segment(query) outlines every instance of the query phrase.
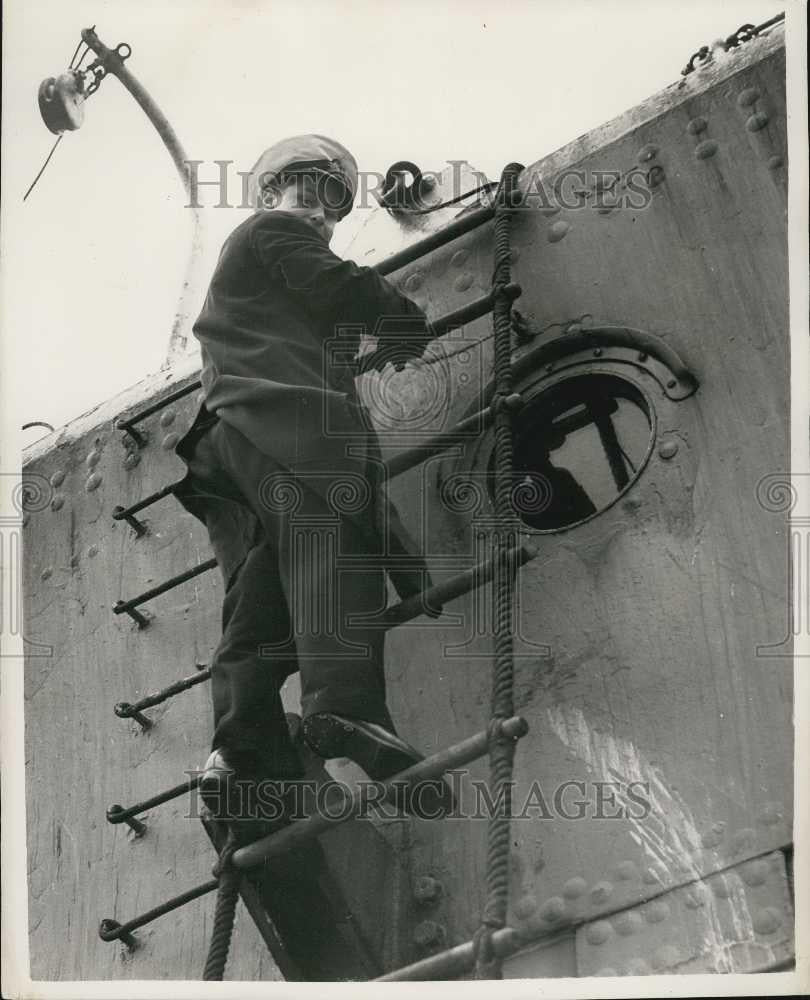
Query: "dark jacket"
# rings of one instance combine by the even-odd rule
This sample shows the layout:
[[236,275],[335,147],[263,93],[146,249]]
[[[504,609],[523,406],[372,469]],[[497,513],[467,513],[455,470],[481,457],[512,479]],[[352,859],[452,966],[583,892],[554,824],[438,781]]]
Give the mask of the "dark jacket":
[[[199,428],[212,414],[238,429],[255,447],[302,478],[307,485],[325,494],[337,478],[369,475],[368,458],[380,457],[379,444],[355,390],[352,361],[363,332],[374,334],[382,320],[388,332],[400,322],[412,332],[424,322],[424,313],[372,269],[337,257],[315,228],[291,212],[273,211],[254,214],[237,227],[223,245],[203,308],[192,330],[201,344],[204,403],[194,425]],[[391,547],[395,553],[416,554],[395,510],[382,491],[381,502],[388,517]],[[181,457],[185,440],[177,448]]]

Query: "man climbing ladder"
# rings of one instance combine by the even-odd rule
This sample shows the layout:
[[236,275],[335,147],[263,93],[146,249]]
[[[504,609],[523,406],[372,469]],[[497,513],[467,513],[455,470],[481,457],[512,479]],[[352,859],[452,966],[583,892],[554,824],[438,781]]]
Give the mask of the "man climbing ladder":
[[[302,736],[321,758],[346,756],[358,763],[373,780],[384,780],[424,758],[398,735],[386,705],[383,659],[384,630],[356,620],[381,613],[386,603],[384,564],[401,598],[422,592],[431,584],[425,563],[413,553],[393,506],[384,498],[378,442],[355,392],[352,365],[344,360],[356,352],[362,328],[373,333],[384,319],[387,334],[378,340],[375,368],[421,355],[430,337],[423,313],[374,271],[337,258],[327,247],[336,223],[351,210],[357,182],[357,162],[342,145],[321,135],[303,135],[284,140],[267,149],[252,170],[251,189],[257,210],[226,239],[194,332],[201,344],[204,400],[192,427],[176,448],[189,471],[174,495],[206,525],[226,585],[222,637],[211,662],[214,734],[200,786],[203,799],[216,815],[234,815],[234,789],[266,781],[293,781],[303,774],[282,710],[280,688],[290,673],[300,670]],[[445,814],[454,806],[449,786],[443,781],[405,793],[401,806],[430,818]],[[337,574],[329,540],[337,524],[337,553],[355,569]],[[361,502],[341,503],[342,489]],[[307,525],[306,544],[302,543],[301,524]]]

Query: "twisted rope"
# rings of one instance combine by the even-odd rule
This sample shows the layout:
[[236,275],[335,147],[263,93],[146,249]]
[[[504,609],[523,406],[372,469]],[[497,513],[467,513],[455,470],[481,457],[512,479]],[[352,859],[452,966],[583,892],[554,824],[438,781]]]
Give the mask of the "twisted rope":
[[236,837],[230,832],[214,870],[214,874],[219,879],[213,928],[203,975],[203,981],[221,981],[223,978],[232,936],[236,906],[239,894],[240,873],[231,863],[232,856],[238,845]]
[[517,568],[515,556],[517,537],[511,501],[513,472],[512,413],[516,399],[512,392],[511,357],[511,304],[515,296],[510,280],[510,235],[511,213],[517,193],[516,180],[523,167],[515,162],[504,167],[497,195],[494,231],[493,313],[495,390],[492,404],[494,411],[495,503],[497,523],[493,539],[495,546],[494,610],[495,650],[493,669],[490,718],[488,727],[490,779],[495,808],[488,827],[486,898],[480,926],[474,937],[475,979],[502,979],[502,962],[493,952],[492,933],[505,925],[508,902],[510,841],[511,793],[515,741],[502,735],[501,722],[514,714],[513,613],[513,591]]

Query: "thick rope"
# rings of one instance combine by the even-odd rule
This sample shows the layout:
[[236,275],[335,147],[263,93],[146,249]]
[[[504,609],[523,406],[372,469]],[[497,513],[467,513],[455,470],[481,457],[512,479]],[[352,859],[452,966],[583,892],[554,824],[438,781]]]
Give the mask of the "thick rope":
[[511,304],[514,298],[514,287],[510,283],[510,223],[516,195],[516,180],[523,167],[515,162],[504,167],[497,195],[494,234],[493,313],[495,390],[492,405],[494,409],[495,503],[497,525],[494,534],[496,575],[493,581],[495,643],[489,733],[490,784],[495,807],[488,829],[487,868],[487,894],[480,927],[474,937],[476,979],[502,979],[502,961],[494,954],[492,939],[493,931],[505,926],[508,902],[510,843],[511,795],[515,741],[502,736],[500,722],[514,714],[513,613],[513,591],[517,567],[515,556],[517,534],[511,500],[513,481],[511,339],[512,335]]
[[212,934],[203,975],[203,981],[221,981],[223,978],[232,936],[241,875],[231,862],[232,856],[238,845],[237,840],[231,831],[221,853],[214,872],[219,881]]

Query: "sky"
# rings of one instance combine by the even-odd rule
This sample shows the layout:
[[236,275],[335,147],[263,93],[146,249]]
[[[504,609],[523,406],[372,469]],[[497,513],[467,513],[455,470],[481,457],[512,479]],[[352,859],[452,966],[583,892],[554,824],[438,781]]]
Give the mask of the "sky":
[[[511,0],[498,4],[466,0],[412,0],[408,3],[307,0],[103,0],[5,0],[3,41],[2,244],[2,387],[15,421],[47,421],[57,428],[162,366],[187,253],[189,214],[178,176],[149,121],[116,79],[108,78],[86,104],[83,127],[66,135],[28,201],[21,199],[55,139],[40,120],[37,104],[39,82],[66,69],[83,27],[93,25],[109,47],[125,41],[133,47],[128,64],[166,113],[192,158],[205,161],[199,176],[215,178],[214,160],[231,160],[234,172],[249,169],[266,146],[287,135],[318,131],[335,137],[353,151],[362,169],[384,172],[394,160],[411,159],[424,170],[441,170],[449,160],[464,159],[494,179],[511,159],[529,164],[635,105],[676,80],[693,51],[747,22],[760,23],[786,7],[783,0]],[[212,189],[202,194],[206,230],[205,265],[209,274],[223,239],[245,216],[244,210],[216,208]],[[361,209],[339,226],[332,244],[339,253]],[[44,432],[32,428],[21,437],[25,446]]]

